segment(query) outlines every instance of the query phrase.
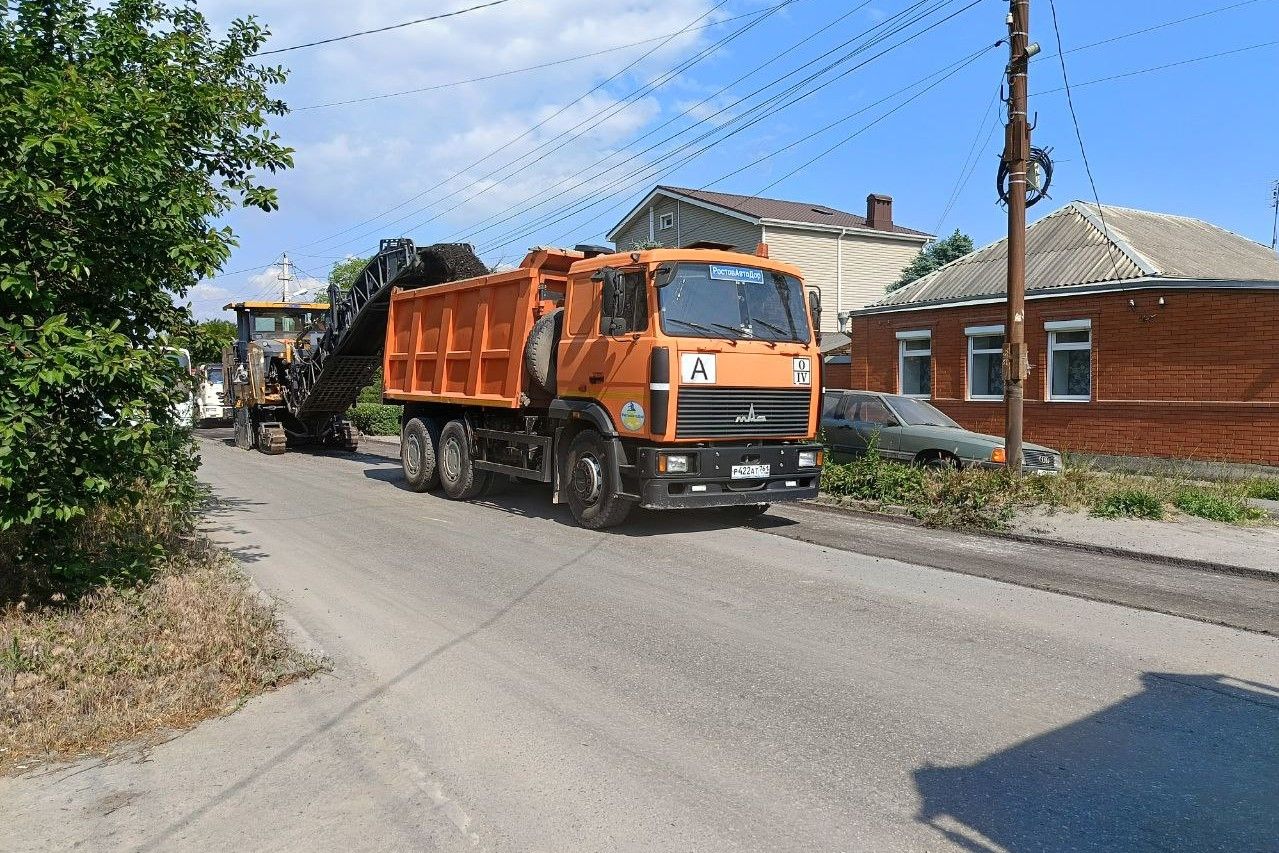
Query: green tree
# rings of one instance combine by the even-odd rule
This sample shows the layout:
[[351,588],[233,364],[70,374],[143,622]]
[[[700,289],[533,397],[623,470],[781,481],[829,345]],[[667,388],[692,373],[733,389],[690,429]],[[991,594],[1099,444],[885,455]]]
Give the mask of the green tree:
[[331,284],[335,284],[340,292],[346,292],[351,288],[371,258],[352,256],[334,263],[327,278]]
[[887,291],[891,292],[912,282],[954,260],[970,253],[974,250],[972,238],[956,229],[950,236],[933,242],[924,247],[916,257],[903,269],[900,278],[888,285]]
[[235,341],[236,329],[234,322],[221,319],[210,319],[195,323],[184,341],[184,346],[191,352],[192,364],[221,363],[224,348]]
[[216,36],[192,3],[175,0],[119,0],[107,6],[84,0],[10,0],[10,11],[0,17],[0,540],[0,573],[18,566],[51,566],[83,517],[100,506],[162,495],[188,503],[194,493],[195,456],[190,435],[175,422],[174,403],[187,393],[189,378],[166,356],[164,347],[190,331],[191,317],[178,302],[196,282],[217,272],[236,243],[231,229],[209,224],[235,207],[277,208],[276,194],[259,175],[291,166],[291,153],[268,128],[268,118],[286,111],[266,90],[285,81],[285,71],[252,63],[268,32],[252,19],[232,21],[224,36]]

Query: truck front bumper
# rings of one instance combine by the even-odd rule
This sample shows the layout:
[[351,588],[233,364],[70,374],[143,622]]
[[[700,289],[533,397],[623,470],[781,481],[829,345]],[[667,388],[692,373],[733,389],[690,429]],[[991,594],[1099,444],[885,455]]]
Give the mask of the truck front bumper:
[[[820,482],[820,467],[799,467],[798,454],[802,451],[821,451],[820,444],[791,444],[787,445],[719,445],[700,447],[667,446],[660,448],[644,448],[639,451],[638,466],[640,473],[640,507],[655,509],[737,506],[811,499],[817,496]],[[657,466],[659,454],[688,455],[690,473],[660,474]],[[732,468],[738,465],[769,465],[769,474],[762,479],[733,479]]]

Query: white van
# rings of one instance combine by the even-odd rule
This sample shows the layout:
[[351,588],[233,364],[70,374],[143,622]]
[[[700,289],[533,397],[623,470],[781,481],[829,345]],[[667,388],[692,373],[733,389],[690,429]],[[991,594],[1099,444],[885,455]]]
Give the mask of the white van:
[[196,393],[197,421],[230,421],[233,415],[231,407],[225,405],[223,364],[210,363],[201,366],[199,370],[199,382]]

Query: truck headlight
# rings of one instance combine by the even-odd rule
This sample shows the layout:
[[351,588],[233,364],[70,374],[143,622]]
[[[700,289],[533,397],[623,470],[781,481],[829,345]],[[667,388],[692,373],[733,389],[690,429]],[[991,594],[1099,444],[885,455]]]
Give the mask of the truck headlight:
[[688,473],[689,469],[689,456],[681,454],[661,454],[658,459],[659,473]]
[[822,450],[804,450],[798,452],[798,467],[820,467],[822,464]]

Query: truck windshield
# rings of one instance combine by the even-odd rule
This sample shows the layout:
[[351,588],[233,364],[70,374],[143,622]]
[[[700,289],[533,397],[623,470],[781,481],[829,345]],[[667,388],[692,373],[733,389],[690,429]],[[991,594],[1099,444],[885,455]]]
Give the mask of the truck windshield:
[[252,339],[279,337],[283,334],[295,334],[306,328],[311,321],[311,312],[303,311],[267,310],[255,310],[252,315]]
[[676,266],[658,292],[663,332],[677,336],[809,342],[810,336],[802,283],[795,277],[757,268],[733,265],[680,263]]

